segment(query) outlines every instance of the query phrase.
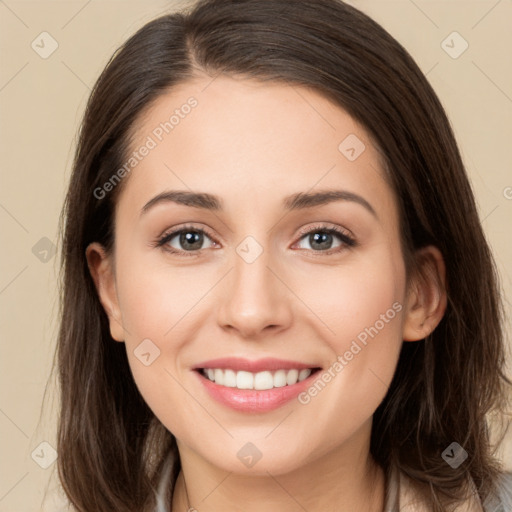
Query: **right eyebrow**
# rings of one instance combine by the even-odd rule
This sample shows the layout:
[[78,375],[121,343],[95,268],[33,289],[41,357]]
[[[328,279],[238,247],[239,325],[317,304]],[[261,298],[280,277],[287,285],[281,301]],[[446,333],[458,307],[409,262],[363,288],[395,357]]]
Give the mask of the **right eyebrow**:
[[173,202],[187,206],[216,211],[223,210],[222,201],[219,197],[210,194],[185,191],[166,191],[154,197],[144,205],[141,211],[141,216],[151,208],[157,204],[163,202]]

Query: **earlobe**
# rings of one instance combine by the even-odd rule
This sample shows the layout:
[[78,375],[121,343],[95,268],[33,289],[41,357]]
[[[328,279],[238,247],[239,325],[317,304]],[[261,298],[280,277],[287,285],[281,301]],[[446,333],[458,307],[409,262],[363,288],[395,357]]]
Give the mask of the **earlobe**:
[[411,278],[408,288],[402,335],[403,341],[417,341],[425,338],[435,329],[443,317],[447,306],[445,264],[441,253],[436,246],[428,246],[419,250],[416,254],[418,265],[418,271]]
[[113,264],[111,256],[107,254],[104,248],[101,244],[94,242],[89,245],[86,250],[86,257],[90,273],[95,285],[99,299],[109,319],[110,331],[112,338],[120,342],[124,341],[124,329],[122,323],[121,315],[117,297]]

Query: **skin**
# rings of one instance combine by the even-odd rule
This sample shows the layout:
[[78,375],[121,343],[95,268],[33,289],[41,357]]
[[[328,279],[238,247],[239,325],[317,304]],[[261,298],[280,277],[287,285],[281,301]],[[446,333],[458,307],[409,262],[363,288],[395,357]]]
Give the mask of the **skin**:
[[[386,477],[369,453],[372,417],[392,380],[402,342],[422,339],[438,325],[446,308],[444,265],[440,252],[433,246],[422,249],[424,280],[413,274],[407,283],[400,243],[397,202],[380,163],[379,154],[366,131],[343,110],[314,91],[302,87],[221,76],[214,79],[202,75],[161,95],[136,124],[133,149],[140,147],[154,128],[193,95],[199,104],[129,173],[115,208],[115,253],[107,254],[97,242],[87,248],[88,263],[115,340],[125,343],[134,380],[154,414],[176,436],[183,468],[173,500],[173,510],[187,510],[184,481],[192,507],[200,511],[237,510],[306,511],[382,511]],[[255,414],[234,411],[210,398],[191,369],[195,363],[218,357],[237,356],[252,359],[272,357],[312,363],[327,370],[365,327],[371,326],[397,301],[403,308],[307,405],[292,401],[273,411]],[[291,193],[341,188],[360,195],[373,206],[376,217],[355,201],[340,201],[286,213],[281,203]],[[141,208],[160,192],[180,189],[218,194],[224,204],[224,212],[214,212],[168,202],[157,204],[141,216]],[[162,234],[186,224],[208,231],[194,256],[173,254],[154,244]],[[308,235],[299,235],[299,229],[320,225],[340,227],[358,242],[352,248],[333,235],[331,250],[317,247]],[[355,134],[367,147],[355,161],[349,161],[337,148],[348,134]],[[146,367],[133,353],[142,340],[149,338],[161,350],[159,358]],[[264,252],[250,265],[235,250],[248,234],[259,243]],[[251,469],[242,464],[236,453],[249,441],[263,454]],[[170,244],[185,253],[177,235]]]

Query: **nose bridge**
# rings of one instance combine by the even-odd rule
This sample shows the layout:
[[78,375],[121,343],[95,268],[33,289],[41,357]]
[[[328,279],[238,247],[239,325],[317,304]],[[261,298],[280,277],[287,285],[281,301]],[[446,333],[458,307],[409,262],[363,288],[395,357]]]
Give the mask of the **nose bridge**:
[[269,278],[271,273],[268,267],[272,265],[272,256],[268,248],[268,244],[264,242],[260,243],[252,236],[247,236],[235,249],[233,278],[237,293],[242,292],[242,296],[248,294],[259,292],[263,294],[268,294],[272,284]]
[[265,305],[270,305],[275,294],[275,284],[272,280],[272,274],[268,267],[272,265],[272,255],[268,248],[268,244],[264,240],[260,243],[254,236],[247,236],[235,249],[236,254],[234,258],[233,285],[232,291],[233,295],[233,299],[237,299],[241,306],[245,305],[245,314],[248,315],[252,309],[258,308],[260,315],[264,313]]
[[267,327],[271,326],[275,329],[285,326],[290,320],[290,310],[283,284],[276,277],[271,269],[275,266],[275,257],[269,249],[266,240],[262,240],[263,236],[257,237],[249,235],[244,238],[235,249],[233,257],[233,270],[227,278],[225,294],[223,294],[219,317],[220,325],[234,327],[243,337],[255,336]]

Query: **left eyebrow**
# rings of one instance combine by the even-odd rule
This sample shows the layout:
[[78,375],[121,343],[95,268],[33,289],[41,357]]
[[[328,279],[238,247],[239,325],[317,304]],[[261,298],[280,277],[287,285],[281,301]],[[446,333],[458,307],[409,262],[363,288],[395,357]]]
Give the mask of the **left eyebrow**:
[[362,206],[370,212],[374,217],[378,219],[378,216],[375,210],[369,202],[361,196],[352,192],[344,190],[328,190],[330,189],[309,193],[300,192],[287,197],[284,200],[284,206],[286,210],[293,210],[304,209],[328,204],[337,201],[347,201],[354,202]]
[[[375,210],[369,202],[361,196],[352,192],[344,190],[329,190],[329,189],[309,193],[303,192],[296,193],[286,197],[283,201],[283,208],[288,211],[305,209],[328,204],[337,201],[347,201],[354,202],[362,206],[370,212],[374,217],[378,219],[378,217]],[[182,205],[215,211],[223,211],[223,202],[220,197],[207,193],[184,191],[167,191],[157,195],[145,204],[141,211],[141,216],[154,206],[162,202],[173,202]]]

